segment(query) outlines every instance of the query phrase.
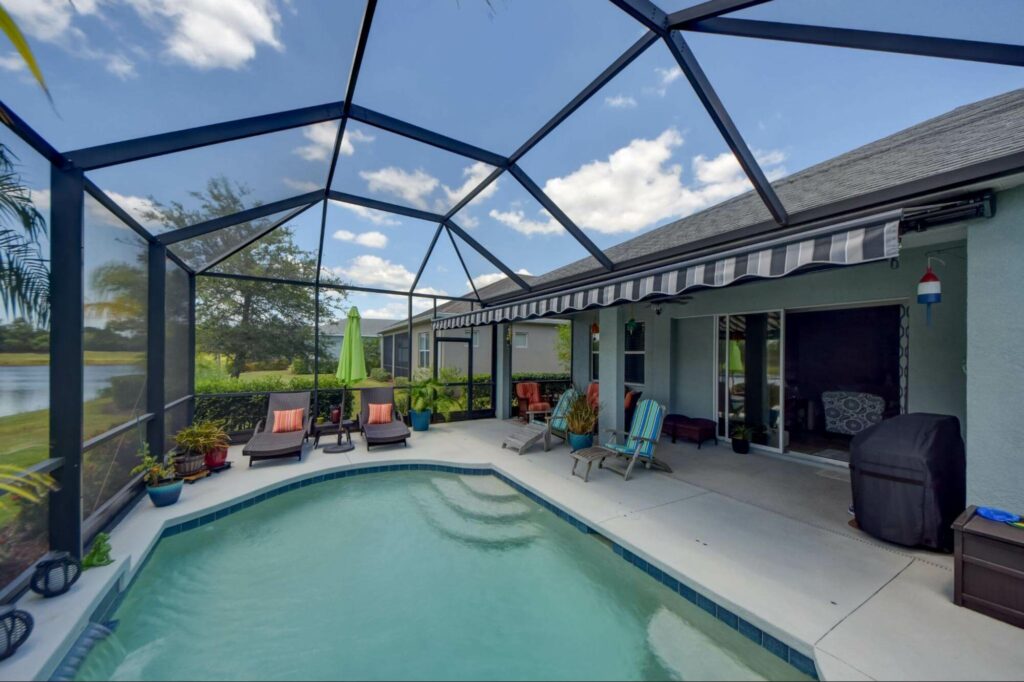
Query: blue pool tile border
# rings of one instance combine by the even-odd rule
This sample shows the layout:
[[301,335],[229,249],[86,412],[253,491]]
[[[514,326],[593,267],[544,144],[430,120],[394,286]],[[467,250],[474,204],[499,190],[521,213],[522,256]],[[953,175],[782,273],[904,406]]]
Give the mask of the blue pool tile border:
[[[293,490],[332,480],[356,476],[398,471],[431,471],[464,475],[495,477],[585,534],[600,534],[596,530],[566,511],[505,475],[491,468],[471,467],[418,463],[375,465],[329,472],[279,486],[223,508],[165,528],[161,535],[161,539],[203,526],[264,501]],[[610,540],[615,554],[682,597],[803,673],[815,679],[819,679],[813,659],[797,651],[624,547]]]
[[626,548],[613,542],[612,548],[615,554],[703,610],[795,668],[802,673],[816,680],[819,678],[814,660],[799,652],[702,594],[665,572],[659,569]]

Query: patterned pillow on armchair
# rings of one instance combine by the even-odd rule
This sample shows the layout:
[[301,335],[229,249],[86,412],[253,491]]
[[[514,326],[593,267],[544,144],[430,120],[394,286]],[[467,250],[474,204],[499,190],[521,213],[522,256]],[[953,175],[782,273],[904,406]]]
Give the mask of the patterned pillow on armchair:
[[867,428],[882,421],[886,401],[882,397],[869,393],[849,391],[826,391],[821,394],[825,415],[826,431],[840,434],[855,435]]

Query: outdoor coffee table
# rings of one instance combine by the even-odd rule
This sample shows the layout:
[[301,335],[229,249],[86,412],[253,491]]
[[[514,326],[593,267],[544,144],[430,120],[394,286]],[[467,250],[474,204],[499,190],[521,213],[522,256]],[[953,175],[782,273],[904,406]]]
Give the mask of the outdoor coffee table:
[[[617,453],[599,446],[595,446],[571,452],[570,456],[574,459],[571,474],[583,478],[584,482],[588,482],[589,475],[592,465],[596,460],[599,469],[603,468],[603,460],[609,456],[613,456]],[[586,469],[582,477],[576,471],[577,465],[581,463],[586,463]]]

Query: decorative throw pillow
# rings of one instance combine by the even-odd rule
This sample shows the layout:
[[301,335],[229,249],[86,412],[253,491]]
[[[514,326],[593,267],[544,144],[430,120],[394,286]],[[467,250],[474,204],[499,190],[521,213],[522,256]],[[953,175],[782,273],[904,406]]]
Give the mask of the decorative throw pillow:
[[368,424],[386,424],[392,421],[393,403],[379,404],[369,403],[369,415]]
[[304,427],[305,408],[298,408],[290,410],[275,410],[272,433],[284,433],[288,432],[301,431]]

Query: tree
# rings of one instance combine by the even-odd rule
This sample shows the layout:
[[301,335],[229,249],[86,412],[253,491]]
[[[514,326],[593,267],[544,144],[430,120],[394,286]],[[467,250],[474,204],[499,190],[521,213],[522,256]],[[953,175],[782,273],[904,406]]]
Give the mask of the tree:
[[[314,325],[316,302],[314,287],[276,284],[267,282],[219,279],[199,277],[197,281],[196,333],[198,351],[227,355],[230,375],[236,379],[249,363],[311,356],[314,351]],[[215,271],[314,282],[317,264],[316,254],[303,250],[295,243],[292,228],[282,225],[217,266]],[[238,212],[254,205],[246,200],[250,190],[223,177],[210,179],[203,191],[191,193],[199,202],[199,209],[189,211],[179,203],[164,205],[154,202],[155,209],[145,218],[179,228]],[[261,232],[270,224],[266,221],[255,221],[227,228],[199,238],[181,242],[179,251],[187,262],[201,265],[212,261],[247,237]],[[321,320],[328,320],[341,311],[346,297],[340,294],[320,295],[319,314]]]
[[49,268],[40,240],[48,232],[45,219],[32,203],[31,192],[24,184],[15,166],[15,155],[5,146],[0,143],[0,295],[5,313],[11,316],[21,315],[39,326],[47,325],[49,312]]
[[556,348],[557,357],[560,365],[563,371],[568,372],[572,370],[570,366],[572,354],[571,341],[571,321],[570,323],[560,324],[557,331]]

